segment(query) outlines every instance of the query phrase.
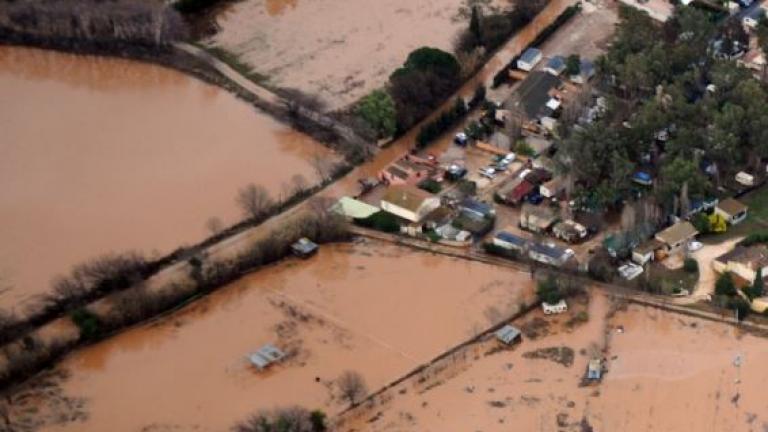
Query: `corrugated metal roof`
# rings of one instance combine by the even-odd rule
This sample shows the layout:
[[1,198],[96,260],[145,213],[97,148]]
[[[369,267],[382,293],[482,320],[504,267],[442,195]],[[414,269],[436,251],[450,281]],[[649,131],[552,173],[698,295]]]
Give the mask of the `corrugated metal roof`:
[[509,344],[513,342],[518,338],[519,338],[521,334],[520,330],[510,325],[506,325],[494,333],[496,338],[506,344]]
[[521,247],[526,245],[527,240],[523,238],[510,233],[505,231],[500,231],[496,233],[495,237],[502,241],[516,245]]

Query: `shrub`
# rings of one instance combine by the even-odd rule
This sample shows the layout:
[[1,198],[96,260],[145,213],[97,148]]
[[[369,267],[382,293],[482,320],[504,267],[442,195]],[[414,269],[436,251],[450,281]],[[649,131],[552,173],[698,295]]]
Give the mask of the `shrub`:
[[355,223],[366,228],[370,228],[389,233],[398,233],[400,230],[400,223],[397,217],[384,211],[379,211],[364,219],[355,219]]
[[686,258],[683,267],[685,272],[690,273],[695,273],[699,271],[699,268],[698,263],[695,259],[691,258]]
[[550,276],[539,282],[536,293],[540,301],[550,304],[555,304],[564,298],[557,281],[554,276]]
[[419,183],[418,186],[419,188],[431,193],[435,194],[439,193],[442,189],[440,183],[433,179],[429,178]]
[[515,146],[514,151],[519,155],[533,157],[535,153],[532,147],[524,140],[518,140]]
[[729,299],[728,304],[728,308],[735,310],[738,314],[738,319],[741,321],[745,319],[751,311],[751,307],[749,302],[743,298],[739,296],[734,296]]
[[728,296],[733,296],[737,294],[736,288],[731,275],[729,272],[725,272],[717,280],[715,286],[715,292],[717,295]]
[[709,219],[706,214],[700,212],[692,217],[691,222],[699,233],[706,234],[710,233],[710,223]]
[[72,312],[70,315],[71,320],[76,324],[80,331],[80,338],[83,340],[91,340],[95,339],[101,335],[102,328],[101,327],[101,320],[94,314],[90,311],[84,308],[79,308]]
[[741,241],[739,244],[743,246],[750,246],[758,244],[764,244],[768,243],[768,232],[759,232],[751,234]]

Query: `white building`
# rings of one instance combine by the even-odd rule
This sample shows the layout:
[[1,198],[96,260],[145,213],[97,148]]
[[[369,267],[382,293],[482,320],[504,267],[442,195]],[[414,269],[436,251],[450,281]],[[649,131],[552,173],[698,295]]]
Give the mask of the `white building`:
[[542,59],[542,53],[539,49],[533,48],[529,48],[521,55],[517,62],[517,67],[524,71],[530,72]]
[[390,187],[384,196],[381,201],[381,208],[385,211],[411,222],[418,223],[422,221],[425,216],[440,206],[440,199],[436,196],[412,186],[402,185]]

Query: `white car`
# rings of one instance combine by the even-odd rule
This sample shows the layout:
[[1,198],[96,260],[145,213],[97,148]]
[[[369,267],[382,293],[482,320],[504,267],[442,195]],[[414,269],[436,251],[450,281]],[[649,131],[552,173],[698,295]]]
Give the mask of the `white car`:
[[643,267],[633,263],[628,263],[621,266],[618,269],[619,274],[625,279],[629,281],[634,279],[643,273]]
[[493,168],[487,167],[489,168],[481,168],[479,171],[480,175],[489,179],[494,179],[496,174],[496,170]]
[[703,246],[703,244],[701,242],[697,241],[690,241],[688,245],[688,251],[693,252],[700,250]]
[[509,164],[513,162],[516,158],[516,157],[515,153],[509,153],[500,161],[508,165]]

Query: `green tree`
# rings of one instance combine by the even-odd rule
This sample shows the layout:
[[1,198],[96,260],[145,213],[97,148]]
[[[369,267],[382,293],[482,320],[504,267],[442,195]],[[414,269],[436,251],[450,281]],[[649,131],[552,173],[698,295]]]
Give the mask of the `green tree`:
[[482,40],[481,21],[481,15],[480,6],[476,5],[472,7],[471,19],[470,19],[469,30],[475,41],[478,42]]
[[537,291],[537,295],[540,301],[549,304],[555,304],[564,298],[556,279],[552,276],[550,276],[538,283]]
[[567,76],[574,76],[579,74],[581,70],[581,57],[577,54],[573,54],[568,56],[566,60],[566,71]]
[[392,136],[396,130],[396,113],[395,104],[391,96],[385,90],[375,90],[362,99],[357,109],[358,114],[376,133],[378,138],[384,138]]
[[751,300],[760,297],[764,295],[764,284],[763,280],[762,269],[758,269],[755,279],[751,285],[743,289],[744,294]]
[[718,278],[715,285],[715,292],[717,295],[728,296],[733,296],[737,294],[736,288],[730,272],[726,272],[721,275]]

